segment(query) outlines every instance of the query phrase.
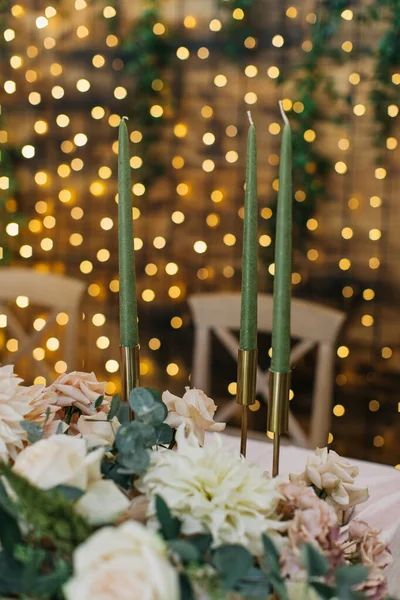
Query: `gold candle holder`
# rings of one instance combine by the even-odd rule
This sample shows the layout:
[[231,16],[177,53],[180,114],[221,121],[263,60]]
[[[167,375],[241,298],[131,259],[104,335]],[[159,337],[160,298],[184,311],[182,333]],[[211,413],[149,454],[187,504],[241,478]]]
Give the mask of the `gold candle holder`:
[[[121,358],[121,369],[122,391],[123,400],[128,402],[130,393],[133,389],[140,386],[140,382],[139,378],[140,374],[140,345],[134,346],[120,346]],[[133,414],[130,408],[129,411],[130,420],[133,420]]]
[[275,372],[270,369],[269,374],[268,414],[267,423],[267,431],[274,433],[273,456],[273,466],[272,471],[273,477],[277,476],[279,472],[280,442],[281,435],[288,433],[289,417],[289,397],[291,378],[291,372],[285,373]]
[[246,456],[247,445],[248,419],[247,407],[255,403],[257,374],[258,356],[258,350],[243,350],[239,349],[238,354],[237,389],[237,402],[242,408],[241,437],[240,451],[241,455]]

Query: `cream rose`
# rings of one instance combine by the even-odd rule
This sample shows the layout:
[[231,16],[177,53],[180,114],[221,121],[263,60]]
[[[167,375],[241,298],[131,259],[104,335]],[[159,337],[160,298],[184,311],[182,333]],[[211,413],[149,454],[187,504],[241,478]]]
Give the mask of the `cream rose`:
[[86,441],[90,449],[97,446],[112,446],[114,442],[116,434],[120,425],[119,421],[115,416],[111,421],[107,421],[107,415],[103,410],[91,416],[81,415],[79,418],[76,425],[78,431]]
[[24,447],[27,437],[27,432],[21,427],[21,422],[30,411],[29,399],[23,395],[19,395],[19,391],[25,389],[18,385],[23,381],[15,375],[13,371],[14,367],[10,365],[0,367],[0,460],[7,463],[11,460],[15,460],[18,454]]
[[141,525],[132,521],[115,528],[108,527],[100,530],[93,535],[75,551],[73,558],[74,575],[64,588],[65,600],[178,600],[179,596],[177,572],[168,561],[165,545],[158,536]]
[[109,403],[109,398],[105,396],[106,388],[106,382],[98,382],[94,373],[74,372],[62,375],[51,385],[47,389],[48,392],[56,392],[56,403],[58,407],[66,407],[75,406],[81,410],[83,414],[90,415],[93,411],[91,408],[94,402],[101,396],[105,397],[103,403],[102,408],[108,407]]
[[168,409],[168,415],[165,422],[173,428],[177,428],[183,423],[185,426],[186,433],[193,432],[197,437],[201,446],[205,445],[204,444],[205,431],[218,432],[222,431],[226,428],[226,423],[216,423],[213,418],[217,408],[213,400],[200,390],[186,387],[186,392],[182,398],[174,395],[167,391],[163,392],[162,399]]
[[327,493],[326,501],[337,511],[343,511],[367,500],[369,496],[367,487],[355,484],[355,479],[358,474],[358,467],[351,464],[348,460],[341,457],[335,452],[326,448],[320,449],[318,448],[314,454],[308,456],[306,467],[305,471],[299,475],[291,474],[289,475],[291,482],[303,482],[307,485],[313,485]]
[[86,518],[93,526],[112,522],[129,506],[129,501],[113,482],[102,480],[100,465],[104,452],[102,448],[87,453],[86,444],[83,439],[64,435],[55,435],[38,442],[26,448],[17,456],[13,470],[41,489],[50,489],[60,485],[75,487],[85,492],[74,505],[77,512]]

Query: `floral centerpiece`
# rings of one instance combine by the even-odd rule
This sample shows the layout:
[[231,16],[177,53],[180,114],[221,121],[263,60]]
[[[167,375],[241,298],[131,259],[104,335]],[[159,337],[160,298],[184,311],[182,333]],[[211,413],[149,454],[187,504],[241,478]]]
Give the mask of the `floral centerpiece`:
[[204,432],[220,432],[225,425],[214,422],[215,403],[202,392],[189,388],[181,399],[165,391],[162,397],[153,389],[136,388],[128,400],[135,417],[132,422],[122,421],[119,398],[105,395],[105,384],[98,382],[94,374],[76,373],[62,375],[51,386],[24,386],[11,367],[0,367],[0,597],[81,600],[117,600],[264,599],[272,597],[287,600],[330,598],[385,598],[387,591],[385,568],[392,558],[386,546],[366,523],[352,520],[346,533],[339,528],[338,513],[366,500],[368,491],[354,482],[358,470],[334,452],[323,449],[310,456],[303,474],[273,479],[246,459],[223,449],[219,436],[204,446]]

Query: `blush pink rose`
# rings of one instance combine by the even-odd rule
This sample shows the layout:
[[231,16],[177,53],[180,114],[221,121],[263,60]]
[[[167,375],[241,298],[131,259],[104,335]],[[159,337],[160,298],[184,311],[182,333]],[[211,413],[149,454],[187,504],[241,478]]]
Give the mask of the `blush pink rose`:
[[56,381],[45,390],[56,394],[56,400],[55,404],[60,408],[65,408],[74,406],[80,410],[83,414],[88,415],[93,414],[92,406],[101,395],[105,397],[100,408],[107,413],[109,409],[110,399],[106,394],[106,382],[99,382],[94,373],[76,372],[60,375]]
[[213,418],[217,408],[213,400],[206,395],[202,390],[186,388],[186,392],[182,398],[174,395],[167,391],[163,392],[162,399],[168,409],[168,415],[165,422],[172,428],[177,429],[182,423],[185,424],[185,430],[186,434],[193,432],[198,439],[200,445],[204,446],[205,431],[216,432],[221,432],[226,428],[226,423],[216,423]]

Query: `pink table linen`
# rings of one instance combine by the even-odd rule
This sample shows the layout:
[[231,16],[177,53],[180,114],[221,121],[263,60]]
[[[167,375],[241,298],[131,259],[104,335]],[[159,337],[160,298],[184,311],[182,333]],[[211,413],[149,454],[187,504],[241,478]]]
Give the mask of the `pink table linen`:
[[[352,463],[359,467],[359,475],[356,481],[360,484],[368,486],[370,495],[368,501],[356,507],[353,517],[365,521],[372,527],[381,531],[381,535],[389,545],[392,551],[394,560],[388,572],[390,593],[395,598],[400,598],[400,471],[390,466],[362,461],[354,459],[350,459]],[[287,478],[289,472],[300,473],[304,470],[308,454],[312,451],[292,446],[282,446],[280,462],[280,477]],[[247,449],[247,459],[270,472],[272,468],[272,443],[249,439]],[[240,441],[238,437],[222,434],[224,447],[239,452]],[[208,434],[206,443],[212,443],[212,434]]]

